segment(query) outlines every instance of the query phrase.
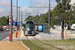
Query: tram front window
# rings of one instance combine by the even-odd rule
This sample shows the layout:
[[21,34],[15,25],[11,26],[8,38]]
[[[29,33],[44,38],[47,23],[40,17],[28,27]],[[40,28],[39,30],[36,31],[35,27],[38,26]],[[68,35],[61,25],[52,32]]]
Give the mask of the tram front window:
[[33,24],[26,24],[26,27],[28,31],[32,31],[33,29]]

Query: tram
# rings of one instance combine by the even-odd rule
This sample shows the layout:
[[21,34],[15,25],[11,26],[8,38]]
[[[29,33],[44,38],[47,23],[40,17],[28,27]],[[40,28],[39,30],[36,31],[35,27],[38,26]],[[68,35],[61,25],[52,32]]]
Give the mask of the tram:
[[33,35],[34,37],[35,33],[35,25],[34,21],[25,21],[24,30],[24,34],[25,36],[29,35]]

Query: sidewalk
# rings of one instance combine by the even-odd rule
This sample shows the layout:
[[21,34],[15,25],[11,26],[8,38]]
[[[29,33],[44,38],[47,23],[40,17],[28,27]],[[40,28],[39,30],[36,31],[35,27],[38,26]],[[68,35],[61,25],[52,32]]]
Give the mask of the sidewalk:
[[[13,40],[13,42],[11,42],[8,40],[4,41],[0,41],[0,50],[29,50],[24,46],[23,46],[20,40]],[[20,35],[22,31],[21,31],[19,32],[18,33],[18,37],[17,38],[20,38]],[[13,38],[16,38],[15,36],[15,32],[13,35]],[[8,38],[8,37],[7,36],[7,38]]]
[[[71,34],[71,30],[67,30],[67,38],[71,39],[75,39],[75,32],[72,32],[72,34]],[[51,33],[57,34],[61,34],[61,30],[54,29],[50,29]],[[65,33],[64,31],[64,35],[65,37]]]

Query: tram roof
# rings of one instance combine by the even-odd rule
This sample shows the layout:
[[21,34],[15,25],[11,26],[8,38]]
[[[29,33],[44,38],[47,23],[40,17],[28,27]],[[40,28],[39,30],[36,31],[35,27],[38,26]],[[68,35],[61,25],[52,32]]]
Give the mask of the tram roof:
[[27,22],[33,22],[35,25],[34,21],[25,21],[25,25]]

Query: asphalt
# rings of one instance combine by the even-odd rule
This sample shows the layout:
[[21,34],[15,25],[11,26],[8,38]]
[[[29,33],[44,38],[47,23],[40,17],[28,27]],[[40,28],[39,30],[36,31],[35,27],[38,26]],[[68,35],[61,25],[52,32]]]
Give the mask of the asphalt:
[[7,31],[0,31],[0,41],[7,37],[9,34],[9,32]]
[[[7,37],[9,36],[9,31],[0,31],[0,41],[1,41]],[[13,33],[15,32],[14,30]]]

